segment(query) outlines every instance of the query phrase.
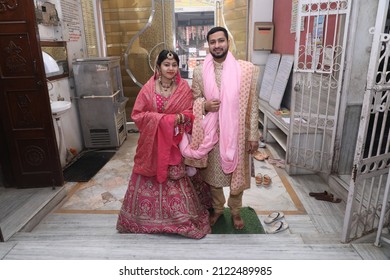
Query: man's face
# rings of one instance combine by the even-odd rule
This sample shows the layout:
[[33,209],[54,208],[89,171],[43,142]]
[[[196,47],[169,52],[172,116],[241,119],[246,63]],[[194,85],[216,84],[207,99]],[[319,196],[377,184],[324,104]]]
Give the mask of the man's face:
[[213,56],[216,61],[222,61],[226,58],[227,52],[228,54],[229,44],[227,39],[225,36],[223,31],[219,31],[215,33],[214,33],[209,36],[209,40],[208,42],[210,54]]

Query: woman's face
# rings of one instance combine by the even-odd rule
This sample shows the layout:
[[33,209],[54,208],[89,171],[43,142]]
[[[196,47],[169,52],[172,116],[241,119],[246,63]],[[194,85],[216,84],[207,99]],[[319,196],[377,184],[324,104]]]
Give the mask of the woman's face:
[[161,76],[167,79],[167,80],[171,80],[174,78],[178,71],[178,64],[175,59],[172,58],[170,59],[167,58],[162,62],[160,66]]

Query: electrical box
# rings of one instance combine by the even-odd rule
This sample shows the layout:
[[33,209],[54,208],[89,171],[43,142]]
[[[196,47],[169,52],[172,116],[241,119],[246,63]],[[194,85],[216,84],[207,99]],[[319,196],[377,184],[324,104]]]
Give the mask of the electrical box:
[[37,0],[35,9],[36,19],[38,23],[38,24],[42,24],[48,26],[53,26],[53,25],[57,26],[60,24],[58,14],[55,6],[56,5],[49,2],[38,1]]
[[274,26],[272,22],[256,22],[254,23],[253,50],[272,50],[273,46],[273,42]]

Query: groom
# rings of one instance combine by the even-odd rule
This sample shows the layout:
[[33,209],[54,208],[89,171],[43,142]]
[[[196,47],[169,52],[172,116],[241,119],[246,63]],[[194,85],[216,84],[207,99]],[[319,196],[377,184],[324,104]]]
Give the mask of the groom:
[[[192,88],[195,100],[194,105],[201,103],[202,112],[203,142],[199,145],[198,149],[207,160],[207,166],[200,171],[204,181],[210,185],[213,210],[208,218],[212,227],[224,211],[225,197],[223,187],[230,187],[228,205],[231,211],[234,228],[243,229],[245,225],[240,215],[243,191],[250,187],[250,169],[249,154],[257,151],[260,137],[258,127],[258,99],[256,87],[260,69],[249,62],[236,60],[229,50],[229,41],[227,29],[221,27],[214,27],[208,32],[207,37],[209,52],[203,64],[196,67],[193,75]],[[198,136],[193,135],[193,139]]]

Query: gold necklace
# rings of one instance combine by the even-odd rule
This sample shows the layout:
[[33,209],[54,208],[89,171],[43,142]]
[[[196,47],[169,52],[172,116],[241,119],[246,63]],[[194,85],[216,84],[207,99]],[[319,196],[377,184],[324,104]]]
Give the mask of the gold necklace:
[[171,88],[173,84],[173,80],[170,80],[172,81],[168,84],[166,84],[161,81],[161,80],[160,78],[159,83],[160,85],[162,90],[165,92],[166,92],[171,89]]
[[166,89],[165,90],[161,84],[159,84],[159,94],[167,98],[170,97],[170,96],[172,92],[172,88],[174,87],[171,86]]

